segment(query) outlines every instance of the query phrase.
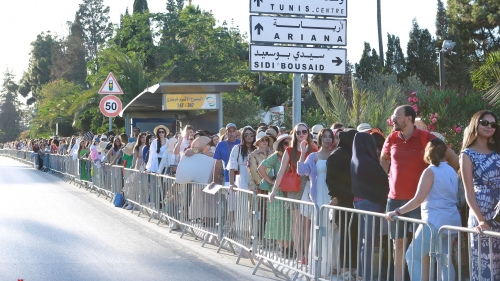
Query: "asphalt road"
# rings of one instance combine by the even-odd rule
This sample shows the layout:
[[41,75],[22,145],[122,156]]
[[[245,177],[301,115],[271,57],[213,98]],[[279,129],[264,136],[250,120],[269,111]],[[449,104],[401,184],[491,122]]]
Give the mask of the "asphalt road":
[[73,185],[68,184],[55,176],[38,171],[10,158],[0,157],[0,281],[6,281],[22,279],[26,281],[39,280],[188,280],[280,280],[265,269],[260,269],[255,276],[251,275],[253,267],[248,260],[243,259],[240,265],[235,265],[236,257],[224,250],[219,255],[213,245],[202,248],[201,243],[190,238],[179,239],[179,233],[169,233],[167,226],[159,226],[120,208],[114,208],[109,202]]

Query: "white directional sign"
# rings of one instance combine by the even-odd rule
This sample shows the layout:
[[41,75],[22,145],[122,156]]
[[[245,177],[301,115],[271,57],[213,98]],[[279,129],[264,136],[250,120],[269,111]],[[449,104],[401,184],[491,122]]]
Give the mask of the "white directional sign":
[[250,0],[250,13],[286,14],[293,14],[306,15],[319,16],[342,17],[347,17],[347,0],[306,0],[308,1],[300,0]]
[[298,47],[265,46],[255,45],[250,45],[250,70],[258,72],[278,72],[301,73],[336,74],[346,74],[346,49],[307,48]]
[[250,20],[251,42],[291,43],[346,46],[346,28],[347,20],[343,19],[318,19],[300,18],[280,17],[258,16],[251,15]]

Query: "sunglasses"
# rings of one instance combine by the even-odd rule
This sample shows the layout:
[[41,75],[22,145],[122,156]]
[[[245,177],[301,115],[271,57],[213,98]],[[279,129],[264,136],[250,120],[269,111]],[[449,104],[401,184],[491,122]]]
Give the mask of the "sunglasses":
[[289,146],[290,144],[290,142],[289,141],[285,141],[282,143],[286,146]]
[[189,140],[194,140],[194,138],[189,138]]
[[296,135],[307,135],[308,134],[308,130],[297,130],[296,133]]
[[242,135],[245,137],[254,137],[254,134],[252,133],[246,133]]
[[158,131],[159,135],[160,133],[164,134],[167,132],[163,131]]
[[269,138],[267,137],[262,138],[260,141],[265,142],[269,142]]
[[498,126],[499,125],[495,122],[491,122],[487,120],[479,120],[479,124],[482,126],[487,127],[489,125],[491,125],[491,128],[496,129]]

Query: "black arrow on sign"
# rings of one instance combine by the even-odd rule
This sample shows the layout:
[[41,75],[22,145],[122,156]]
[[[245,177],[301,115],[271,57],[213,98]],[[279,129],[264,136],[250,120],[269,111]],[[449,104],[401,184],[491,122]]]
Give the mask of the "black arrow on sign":
[[332,60],[332,63],[336,63],[336,66],[338,66],[343,62],[339,57],[335,57],[338,58],[336,60]]
[[257,30],[258,35],[260,35],[264,28],[263,27],[259,22],[255,27],[254,29]]
[[254,2],[257,2],[257,7],[260,7],[260,3],[263,3],[263,0],[254,0]]

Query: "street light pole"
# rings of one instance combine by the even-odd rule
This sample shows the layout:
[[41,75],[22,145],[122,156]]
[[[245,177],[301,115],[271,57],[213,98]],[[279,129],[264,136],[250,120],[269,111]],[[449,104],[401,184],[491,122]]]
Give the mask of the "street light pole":
[[445,52],[449,52],[450,54],[454,54],[454,52],[452,52],[452,50],[456,44],[457,43],[450,40],[444,40],[443,43],[442,48],[439,52],[439,76],[440,90],[444,90],[445,88],[445,77],[444,58]]
[[440,90],[444,90],[445,86],[445,78],[444,59],[444,52],[445,51],[441,50],[439,52],[439,80]]

